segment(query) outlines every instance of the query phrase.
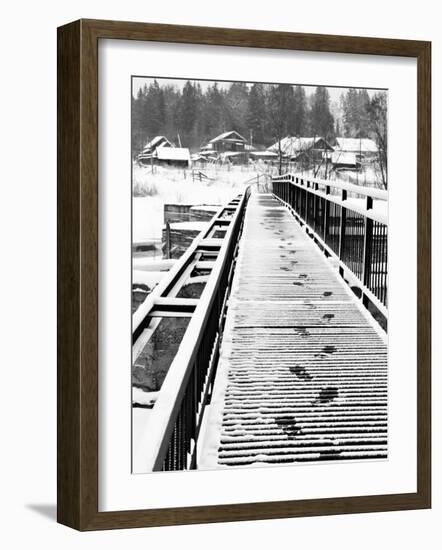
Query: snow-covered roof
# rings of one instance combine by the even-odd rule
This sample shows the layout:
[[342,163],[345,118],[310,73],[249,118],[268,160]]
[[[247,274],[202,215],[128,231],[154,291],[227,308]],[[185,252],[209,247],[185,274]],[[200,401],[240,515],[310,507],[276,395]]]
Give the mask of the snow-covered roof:
[[338,151],[334,151],[331,156],[331,160],[332,164],[338,164],[353,165],[355,166],[357,161],[355,153]]
[[[313,148],[321,141],[325,143],[327,149],[332,149],[331,145],[322,137],[295,137],[287,136],[281,140],[281,150],[284,155],[288,156],[292,156],[298,154],[299,152],[306,151]],[[279,152],[279,141],[268,147],[268,151]]]
[[163,160],[171,160],[190,161],[190,152],[188,148],[163,147],[158,147],[156,150],[156,155],[158,159]]
[[337,143],[337,148],[342,151],[352,152],[356,153],[361,152],[365,153],[370,152],[374,153],[378,152],[378,148],[374,140],[367,138],[345,138],[339,137],[335,139]]
[[159,136],[156,136],[145,145],[144,150],[149,149],[151,149],[160,145],[163,146],[166,144],[171,147],[173,147],[173,144],[164,136]]
[[261,157],[271,158],[275,158],[278,156],[276,152],[266,150],[264,151],[253,151],[250,153],[252,156]]
[[237,132],[235,131],[229,131],[221,134],[210,140],[209,143],[214,143],[220,141],[225,141],[246,142],[246,139]]

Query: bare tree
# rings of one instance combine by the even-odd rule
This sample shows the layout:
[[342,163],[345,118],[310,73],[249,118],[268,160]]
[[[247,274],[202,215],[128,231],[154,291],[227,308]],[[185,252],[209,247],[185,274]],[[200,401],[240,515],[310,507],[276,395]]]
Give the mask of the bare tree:
[[374,135],[378,149],[378,161],[382,185],[387,190],[388,182],[387,159],[388,136],[387,129],[387,97],[384,91],[375,94],[367,105],[367,110],[370,121],[370,128]]
[[283,152],[281,142],[289,133],[289,116],[291,112],[293,104],[293,90],[292,86],[285,84],[281,84],[271,88],[269,98],[269,120],[272,133],[275,140],[278,144],[279,174],[282,174],[282,167],[284,151]]

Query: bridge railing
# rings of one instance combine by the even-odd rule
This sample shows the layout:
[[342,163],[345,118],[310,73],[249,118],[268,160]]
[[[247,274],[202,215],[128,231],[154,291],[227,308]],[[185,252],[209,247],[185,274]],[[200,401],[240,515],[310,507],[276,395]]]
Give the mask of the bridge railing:
[[[143,457],[143,471],[196,469],[197,461],[198,439],[205,407],[209,400],[217,363],[229,290],[233,276],[234,260],[250,187],[245,192],[220,209],[210,223],[209,228],[198,237],[146,300],[133,315],[133,348],[138,350],[147,344],[158,326],[158,317],[188,316],[190,320],[176,354],[165,377],[150,415],[146,436],[140,444],[137,452]],[[192,281],[191,273],[208,273],[205,287],[199,299],[183,298],[176,297],[181,287]]]
[[368,301],[372,302],[383,315],[387,318],[387,295],[388,281],[387,258],[388,228],[388,192],[380,189],[358,186],[348,183],[309,178],[295,174],[285,174],[273,177],[273,193],[290,208],[299,222],[309,228],[312,236],[326,253],[338,259],[340,272],[358,281],[361,288],[361,297],[367,306]]
[[255,189],[259,192],[269,192],[269,189],[271,189],[272,181],[272,176],[268,174],[264,173],[256,173],[253,177],[246,181],[245,183]]

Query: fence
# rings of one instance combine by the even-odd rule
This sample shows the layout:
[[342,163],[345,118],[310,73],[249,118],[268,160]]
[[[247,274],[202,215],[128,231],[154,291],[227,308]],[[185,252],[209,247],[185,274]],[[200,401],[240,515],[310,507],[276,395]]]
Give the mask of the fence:
[[[250,191],[248,187],[244,194],[240,195],[219,211],[210,224],[209,228],[200,235],[167,275],[135,313],[133,319],[133,343],[134,349],[147,344],[155,330],[152,320],[166,316],[189,317],[190,321],[163,382],[149,420],[149,430],[143,445],[143,454],[145,458],[145,471],[194,469],[197,465],[198,437],[205,407],[209,400],[216,368],[224,321],[226,306],[234,268],[234,262],[245,209]],[[209,273],[205,287],[199,299],[178,298],[179,291],[195,271],[199,273]]]
[[383,315],[387,318],[388,282],[387,257],[388,227],[387,210],[388,195],[387,191],[334,181],[305,178],[296,174],[285,174],[273,178],[273,193],[291,209],[300,223],[305,224],[313,231],[312,235],[328,255],[334,255],[339,261],[341,275],[346,273],[356,278],[362,288],[362,298],[365,304],[372,302]]
[[254,186],[258,192],[267,192],[271,189],[272,183],[272,177],[265,173],[257,173],[256,175],[246,181],[245,184],[250,186]]

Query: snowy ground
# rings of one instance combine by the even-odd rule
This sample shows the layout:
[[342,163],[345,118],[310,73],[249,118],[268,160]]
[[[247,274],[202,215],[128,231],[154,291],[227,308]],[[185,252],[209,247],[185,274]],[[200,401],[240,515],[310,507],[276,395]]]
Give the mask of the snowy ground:
[[246,182],[258,174],[253,168],[239,167],[234,167],[230,170],[204,171],[212,179],[205,181],[192,181],[191,170],[155,167],[152,175],[150,167],[133,164],[133,239],[134,243],[147,241],[160,238],[163,225],[163,209],[165,203],[188,204],[225,204],[233,197],[244,189]]
[[[372,164],[368,164],[363,166],[361,171],[347,170],[333,171],[329,172],[327,179],[334,181],[340,181],[366,187],[371,187],[379,189],[384,189],[380,172],[376,165]],[[307,178],[309,177],[313,178],[315,177],[313,170],[308,170],[302,171],[297,172]],[[315,176],[324,180],[325,175],[322,169]]]

